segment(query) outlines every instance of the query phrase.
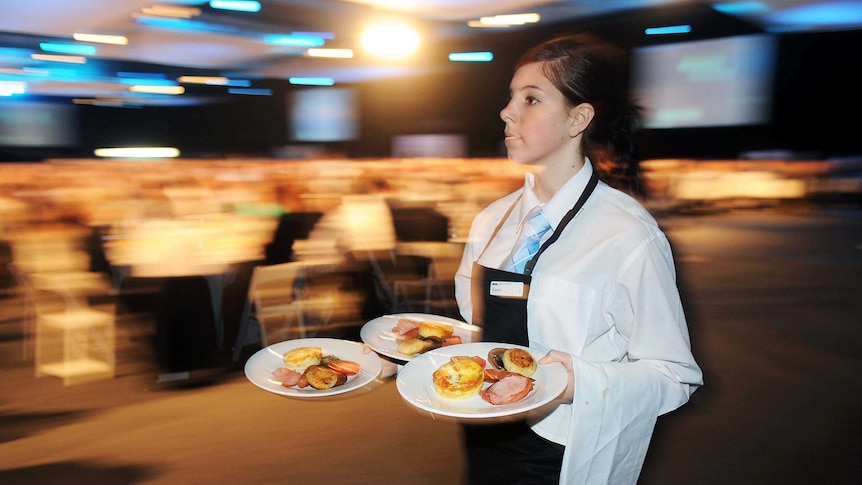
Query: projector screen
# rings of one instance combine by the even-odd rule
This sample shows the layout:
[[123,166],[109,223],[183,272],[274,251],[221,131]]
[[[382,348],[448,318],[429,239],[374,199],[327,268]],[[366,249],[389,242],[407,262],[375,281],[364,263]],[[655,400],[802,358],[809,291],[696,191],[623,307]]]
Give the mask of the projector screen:
[[34,101],[0,100],[0,146],[25,147],[63,147],[72,146],[78,143],[78,131],[77,120],[74,107],[67,103],[61,104]]
[[294,91],[290,97],[288,110],[290,114],[289,131],[289,137],[291,141],[312,142],[330,142],[349,141],[357,138],[358,128],[358,106],[356,93],[353,89],[345,88],[320,87],[316,88],[301,89]]
[[633,97],[644,109],[644,127],[656,129],[752,125],[769,123],[776,52],[776,40],[770,35],[748,35],[716,39],[636,48],[633,52]]

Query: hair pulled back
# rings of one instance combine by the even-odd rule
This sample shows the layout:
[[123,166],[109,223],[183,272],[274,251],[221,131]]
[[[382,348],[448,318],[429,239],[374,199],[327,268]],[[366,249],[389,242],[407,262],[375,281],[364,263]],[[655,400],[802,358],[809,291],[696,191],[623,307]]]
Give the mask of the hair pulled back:
[[516,69],[531,63],[542,63],[543,74],[564,96],[572,108],[584,102],[593,106],[595,114],[583,137],[583,151],[591,159],[605,182],[638,195],[642,195],[638,166],[635,154],[634,135],[640,125],[640,109],[630,101],[628,86],[628,74],[626,56],[622,50],[588,35],[578,34],[559,37],[546,41],[525,52],[516,64]]

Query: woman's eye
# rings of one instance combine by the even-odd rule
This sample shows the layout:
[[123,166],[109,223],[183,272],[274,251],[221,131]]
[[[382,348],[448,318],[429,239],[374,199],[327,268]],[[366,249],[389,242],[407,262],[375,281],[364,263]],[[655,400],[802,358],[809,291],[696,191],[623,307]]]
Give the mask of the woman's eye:
[[527,96],[525,99],[526,103],[530,105],[533,105],[538,103],[538,99],[532,96]]

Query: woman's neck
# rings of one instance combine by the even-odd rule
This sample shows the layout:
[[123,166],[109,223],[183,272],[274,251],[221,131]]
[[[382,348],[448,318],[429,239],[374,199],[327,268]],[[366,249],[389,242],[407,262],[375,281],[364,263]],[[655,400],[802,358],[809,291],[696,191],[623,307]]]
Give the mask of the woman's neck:
[[579,172],[585,163],[583,156],[574,157],[574,163],[563,163],[547,166],[543,166],[534,172],[536,182],[535,183],[534,191],[539,200],[544,203],[550,200],[569,179]]

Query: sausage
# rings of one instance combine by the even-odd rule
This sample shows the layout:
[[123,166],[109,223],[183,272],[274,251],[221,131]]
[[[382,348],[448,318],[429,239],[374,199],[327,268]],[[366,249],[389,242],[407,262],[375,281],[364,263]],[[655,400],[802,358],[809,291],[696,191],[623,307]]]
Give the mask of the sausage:
[[508,404],[516,402],[526,397],[534,388],[535,379],[516,374],[511,374],[505,376],[487,388],[480,391],[482,399],[492,404],[497,405]]

